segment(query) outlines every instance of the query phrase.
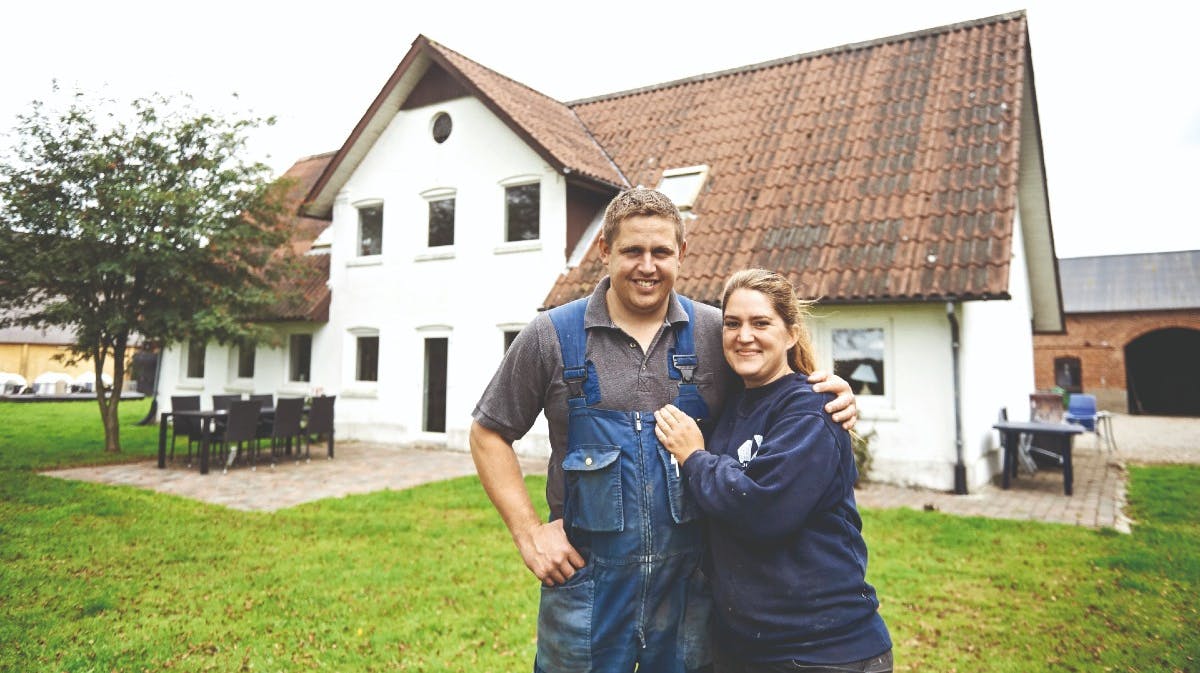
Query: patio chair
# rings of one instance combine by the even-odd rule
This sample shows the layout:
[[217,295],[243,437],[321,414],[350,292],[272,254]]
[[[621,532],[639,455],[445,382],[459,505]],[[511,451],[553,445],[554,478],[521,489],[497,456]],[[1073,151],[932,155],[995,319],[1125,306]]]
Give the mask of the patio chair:
[[275,403],[273,394],[267,393],[269,394],[253,394],[249,396],[249,400],[259,401],[263,409],[270,409],[274,407]]
[[1089,394],[1075,393],[1070,396],[1067,412],[1063,415],[1066,421],[1081,426],[1096,435],[1096,448],[1104,447],[1108,450],[1115,450],[1115,442],[1112,437],[1111,426],[1111,416],[1106,412],[1098,410],[1095,396]]
[[[275,403],[273,394],[251,394],[248,399],[260,402],[263,412],[269,412],[273,411]],[[258,432],[260,439],[270,439],[272,430],[272,420],[269,413],[264,413],[260,418]]]
[[[188,444],[188,464],[190,468],[192,442],[201,440],[201,425],[199,419],[193,418],[172,417],[172,433],[169,458],[173,463],[176,438],[181,435],[186,436]],[[171,405],[172,411],[200,411],[200,395],[194,396],[171,396]]]
[[328,459],[332,459],[334,455],[334,405],[336,396],[319,396],[312,398],[311,406],[308,416],[308,420],[303,433],[306,444],[306,454],[309,449],[308,445],[314,437],[325,437],[327,442]]
[[282,449],[289,445],[294,438],[297,463],[299,459],[299,448],[301,433],[301,424],[304,402],[303,398],[280,398],[276,404],[274,416],[271,425],[270,437],[272,456],[274,457],[277,449]]
[[253,451],[253,461],[252,470],[256,470],[257,466],[258,446],[257,427],[260,413],[260,405],[254,401],[243,401],[239,400],[231,404],[225,426],[219,438],[224,450],[229,452],[229,458],[223,471],[226,472],[236,456],[235,449],[239,454],[245,444],[249,443]]
[[213,395],[212,397],[214,410],[229,410],[233,402],[241,401],[243,397],[239,394],[229,394],[227,395]]

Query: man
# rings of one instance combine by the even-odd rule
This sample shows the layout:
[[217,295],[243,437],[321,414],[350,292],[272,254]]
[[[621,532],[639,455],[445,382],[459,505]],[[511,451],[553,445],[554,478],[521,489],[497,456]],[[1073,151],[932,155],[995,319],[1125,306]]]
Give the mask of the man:
[[[539,315],[517,336],[475,410],[469,442],[482,484],[505,522],[527,566],[542,583],[535,673],[629,672],[682,673],[704,669],[709,665],[707,626],[712,604],[706,581],[698,569],[704,546],[696,508],[685,492],[678,466],[655,439],[653,411],[670,402],[706,423],[720,412],[729,385],[737,385],[721,354],[721,312],[672,292],[686,249],[682,220],[673,202],[657,191],[638,188],[620,193],[606,208],[600,251],[609,274],[589,297]],[[550,523],[540,521],[525,487],[511,443],[524,435],[544,408],[552,446],[547,485]],[[840,393],[826,408],[849,427],[857,417],[847,382],[833,376],[818,387]]]

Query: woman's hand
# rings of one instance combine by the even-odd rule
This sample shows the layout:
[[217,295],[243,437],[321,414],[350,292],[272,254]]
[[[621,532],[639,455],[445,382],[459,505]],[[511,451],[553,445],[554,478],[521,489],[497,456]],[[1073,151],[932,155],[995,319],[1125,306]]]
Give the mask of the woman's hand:
[[836,394],[836,398],[825,405],[824,410],[830,414],[835,423],[839,423],[848,431],[854,429],[858,416],[858,412],[855,397],[848,382],[835,374],[819,370],[808,376],[808,382],[813,384],[813,391],[818,393],[829,392]]
[[695,420],[677,408],[669,404],[655,412],[656,425],[655,433],[659,440],[681,465],[695,452],[704,449],[704,437]]

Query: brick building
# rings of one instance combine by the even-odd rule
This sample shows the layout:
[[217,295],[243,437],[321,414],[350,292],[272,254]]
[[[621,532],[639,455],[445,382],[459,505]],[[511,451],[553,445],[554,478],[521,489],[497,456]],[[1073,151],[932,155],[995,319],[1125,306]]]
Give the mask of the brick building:
[[1040,390],[1058,385],[1071,391],[1095,394],[1102,409],[1134,413],[1200,416],[1200,250],[1063,259],[1059,260],[1066,328],[1063,334],[1038,334],[1034,335],[1036,378]]

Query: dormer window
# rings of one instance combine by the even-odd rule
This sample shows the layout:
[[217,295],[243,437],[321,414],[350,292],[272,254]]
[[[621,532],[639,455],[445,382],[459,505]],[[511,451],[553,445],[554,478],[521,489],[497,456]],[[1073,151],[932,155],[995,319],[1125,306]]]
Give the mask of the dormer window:
[[669,198],[682,212],[691,210],[705,183],[709,170],[707,164],[688,167],[665,170],[657,189]]

